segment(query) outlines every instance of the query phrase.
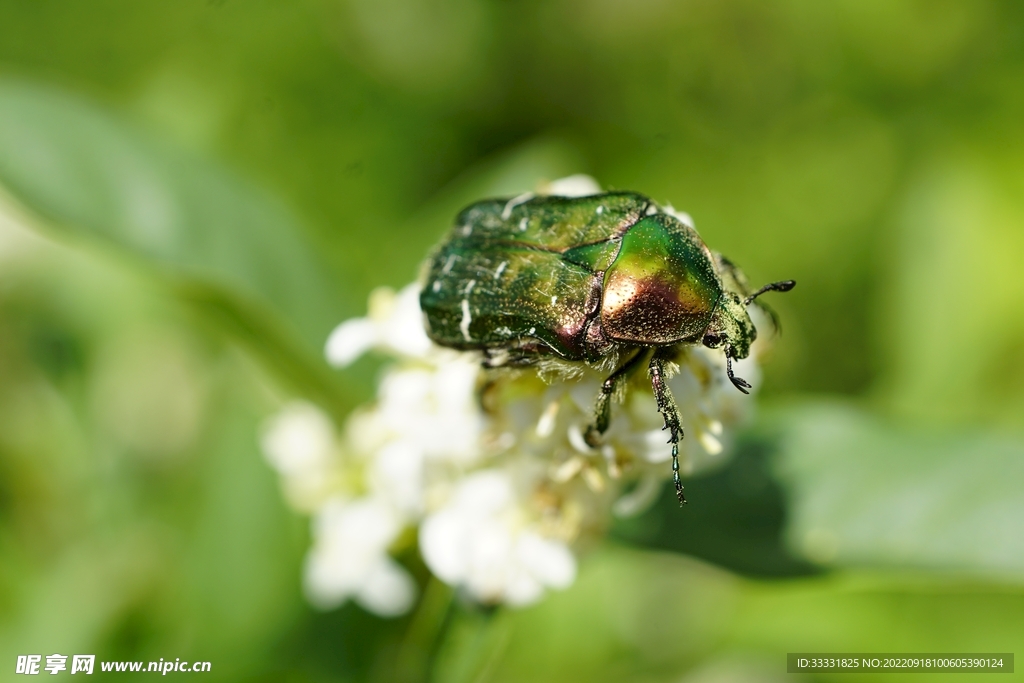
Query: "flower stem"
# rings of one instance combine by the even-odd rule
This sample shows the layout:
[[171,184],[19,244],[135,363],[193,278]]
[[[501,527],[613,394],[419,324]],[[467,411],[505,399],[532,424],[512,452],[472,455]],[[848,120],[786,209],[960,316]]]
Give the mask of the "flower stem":
[[393,675],[388,679],[401,683],[427,683],[430,679],[434,660],[444,632],[450,620],[449,615],[453,597],[453,590],[431,574],[419,604],[400,643],[394,664]]

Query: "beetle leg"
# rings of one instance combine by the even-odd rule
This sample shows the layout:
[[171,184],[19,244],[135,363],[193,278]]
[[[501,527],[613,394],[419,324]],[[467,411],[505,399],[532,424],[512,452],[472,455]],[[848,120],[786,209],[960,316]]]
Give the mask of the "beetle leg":
[[610,423],[611,400],[619,384],[639,365],[646,353],[645,349],[639,349],[637,353],[611,374],[603,383],[596,401],[595,412],[595,423],[588,427],[584,436],[586,443],[592,447],[597,447],[600,442],[600,438],[608,428]]
[[670,432],[669,442],[672,446],[672,463],[673,481],[678,501],[682,505],[686,503],[679,471],[678,442],[684,436],[677,406],[667,384],[666,367],[666,347],[662,347],[655,352],[651,359],[649,367],[649,373],[659,412],[663,415],[665,426]]
[[732,348],[727,346],[725,350],[727,363],[727,376],[736,388],[744,394],[749,394],[748,389],[753,388],[745,379],[737,377],[734,375],[732,367]]

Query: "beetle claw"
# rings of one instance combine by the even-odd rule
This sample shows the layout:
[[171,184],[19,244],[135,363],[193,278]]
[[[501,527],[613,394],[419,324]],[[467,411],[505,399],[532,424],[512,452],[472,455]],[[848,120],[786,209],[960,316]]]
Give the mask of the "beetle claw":
[[734,386],[740,391],[745,394],[749,394],[748,388],[749,389],[753,387],[744,379],[734,375],[732,365],[731,348],[726,348],[727,376]]
[[731,377],[730,379],[735,387],[740,391],[745,394],[749,394],[748,388],[749,389],[753,387],[743,379],[738,377]]

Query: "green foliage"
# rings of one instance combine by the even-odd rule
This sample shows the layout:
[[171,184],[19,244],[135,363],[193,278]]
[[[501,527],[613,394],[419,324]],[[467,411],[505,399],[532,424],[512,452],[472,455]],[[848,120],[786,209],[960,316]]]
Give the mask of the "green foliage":
[[295,219],[280,205],[228,173],[151,140],[93,107],[51,89],[14,82],[0,82],[0,175],[8,188],[41,216],[53,231],[64,230],[76,237],[90,237],[139,257],[156,273],[167,275],[182,298],[192,302],[209,320],[229,327],[277,371],[281,380],[294,383],[331,408],[343,404],[321,360],[313,360],[340,309],[342,288],[307,244]]
[[1024,444],[1019,435],[1003,435],[975,430],[905,429],[884,425],[848,406],[810,405],[793,411],[777,467],[790,492],[789,542],[804,555],[829,565],[904,567],[1016,579],[1024,572],[1024,541],[1015,522],[1024,516],[1024,499],[1018,486],[1024,478]]
[[[777,680],[788,650],[1011,650],[1020,642],[1024,551],[1020,538],[1024,386],[1024,280],[1019,275],[1024,216],[1022,12],[1010,2],[589,2],[505,3],[235,2],[147,3],[0,2],[0,660],[27,652],[95,652],[106,660],[186,656],[214,662],[213,680],[412,680],[431,670],[436,680]],[[801,287],[773,301],[786,328],[762,382],[765,408],[729,465],[686,483],[691,506],[680,513],[668,494],[645,516],[616,524],[616,538],[586,555],[576,586],[527,611],[479,613],[437,592],[416,616],[386,623],[351,607],[315,615],[299,596],[304,523],[287,511],[256,446],[261,422],[287,395],[310,397],[340,417],[372,393],[374,363],[333,374],[319,353],[332,325],[360,312],[372,287],[407,283],[460,208],[484,196],[508,195],[577,171],[591,173],[610,189],[635,189],[691,213],[706,241],[741,264],[754,283],[793,277]]]
[[[499,681],[647,681],[680,680],[679,672],[690,672],[683,680],[785,681],[785,652],[888,651],[1012,651],[1024,631],[1018,616],[1024,604],[1024,591],[1016,587],[920,574],[891,575],[859,572],[824,577],[752,582],[680,556],[629,550],[610,545],[587,561],[574,589],[527,610],[490,615],[468,612],[457,614],[448,648],[442,650],[437,667],[438,680],[454,683],[483,679]],[[818,680],[902,680],[903,674],[843,674],[819,675]]]

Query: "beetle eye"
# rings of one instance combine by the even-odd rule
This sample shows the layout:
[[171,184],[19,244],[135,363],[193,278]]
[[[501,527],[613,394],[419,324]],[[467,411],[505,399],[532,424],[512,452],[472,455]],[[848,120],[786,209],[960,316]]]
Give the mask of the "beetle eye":
[[709,348],[715,348],[721,344],[721,338],[719,335],[711,334],[706,334],[703,339],[703,345]]

